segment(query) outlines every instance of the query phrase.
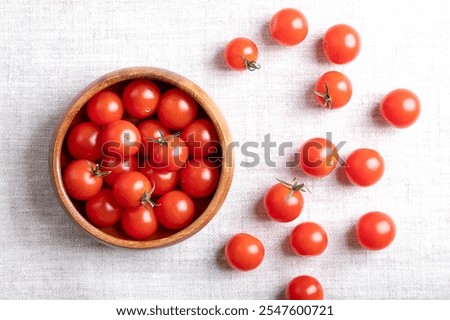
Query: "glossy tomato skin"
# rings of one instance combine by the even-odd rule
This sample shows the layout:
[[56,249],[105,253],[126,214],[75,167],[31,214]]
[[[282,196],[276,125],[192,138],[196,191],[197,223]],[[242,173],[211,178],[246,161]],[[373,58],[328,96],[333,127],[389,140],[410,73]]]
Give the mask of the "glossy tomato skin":
[[416,122],[420,114],[421,106],[419,99],[415,93],[407,89],[396,89],[387,94],[382,101],[380,106],[381,114],[386,121],[395,127],[400,128],[405,128],[410,126]]
[[338,158],[337,150],[333,144],[329,141],[321,137],[311,139],[305,142],[300,149],[300,166],[304,173],[310,176],[319,178],[324,177],[328,175],[333,171],[337,164]]
[[158,118],[162,125],[173,130],[179,130],[183,128],[193,121],[197,114],[197,104],[195,100],[185,92],[179,89],[175,88],[169,90],[162,95],[158,111]]
[[321,76],[315,85],[315,89],[316,99],[319,105],[331,109],[337,109],[342,107],[346,105],[350,100],[352,96],[353,89],[352,84],[350,80],[347,76],[340,72],[336,71],[329,71]]
[[226,244],[225,249],[225,255],[228,262],[231,267],[237,270],[242,271],[249,271],[254,269],[258,267],[262,262],[264,258],[265,252],[265,248],[261,241],[257,238],[247,233],[238,233],[230,238]]
[[148,156],[146,160],[148,165],[152,166],[156,170],[158,170],[167,172],[176,171],[184,167],[186,162],[188,158],[188,148],[183,140],[178,137],[174,136],[168,136],[166,142],[149,142],[147,146],[148,150]]
[[185,167],[180,170],[180,187],[188,196],[195,198],[203,198],[212,195],[216,191],[220,176],[220,172],[218,168],[214,166],[211,162],[205,159],[198,161],[191,159],[186,162]]
[[147,164],[138,170],[147,177],[151,184],[155,186],[155,188],[152,194],[156,196],[161,196],[168,192],[173,190],[178,185],[179,177],[179,171],[174,171],[168,172],[157,170]]
[[391,244],[395,237],[396,229],[395,223],[391,217],[385,213],[374,211],[375,212],[370,212],[360,217],[356,228],[358,241],[363,248],[370,250],[382,250]]
[[155,212],[158,222],[167,229],[174,230],[181,230],[188,226],[195,218],[195,205],[191,198],[183,192],[178,190],[174,190],[167,193],[160,198],[155,208]]
[[148,205],[145,206],[141,205],[134,208],[126,208],[123,213],[121,221],[121,225],[126,234],[132,238],[138,240],[143,240],[151,236],[156,232],[158,227],[158,223],[153,209]]
[[304,204],[304,200],[302,195],[300,191],[296,191],[292,192],[290,188],[286,186],[281,183],[278,183],[269,188],[264,197],[264,207],[265,211],[270,218],[276,221],[281,222],[289,222],[295,220],[301,213],[303,209]]
[[148,146],[152,141],[160,139],[166,136],[170,136],[170,131],[157,120],[154,119],[151,119],[140,122],[137,127],[141,135],[141,148],[140,152],[144,155],[148,155]]
[[109,227],[115,225],[120,219],[124,210],[118,205],[113,194],[112,190],[108,189],[103,189],[91,198],[86,202],[85,209],[86,215],[89,221],[94,225],[98,227]]
[[150,183],[146,176],[140,172],[134,171],[130,171],[122,174],[117,178],[114,184],[113,189],[114,196],[119,205],[126,207],[137,207],[142,204],[143,195],[150,192],[152,188]]
[[286,8],[277,12],[272,18],[270,24],[270,32],[272,37],[278,44],[286,46],[294,46],[302,42],[306,37],[308,33],[308,22],[306,18],[303,13],[296,9],[292,8]]
[[297,277],[290,281],[287,287],[286,292],[286,300],[323,300],[324,296],[322,285],[320,283],[317,279],[311,276],[306,275],[302,275]]
[[354,151],[350,154],[346,160],[345,174],[351,183],[357,186],[367,187],[373,185],[379,181],[383,175],[385,166],[384,161],[381,155],[377,151],[370,149],[366,148],[362,148]]
[[157,85],[151,81],[146,79],[137,79],[129,83],[125,88],[122,94],[122,98],[125,109],[129,115],[138,119],[144,119],[149,117],[154,114],[157,110],[158,105],[160,98],[160,91]]
[[132,171],[136,171],[138,168],[138,162],[135,156],[119,158],[104,156],[100,163],[100,167],[101,171],[111,171],[108,175],[103,178],[104,182],[110,186],[113,186],[118,177],[123,173]]
[[98,93],[91,98],[87,104],[86,108],[88,117],[91,121],[101,126],[106,125],[114,121],[121,119],[124,111],[121,99],[117,94],[109,90],[105,90]]
[[70,154],[76,159],[84,159],[95,162],[101,158],[102,154],[101,148],[102,144],[101,135],[102,137],[102,131],[101,127],[93,123],[89,122],[82,122],[72,128],[68,135],[67,142],[67,146]]
[[185,141],[188,147],[189,151],[189,156],[197,160],[207,157],[219,151],[219,140],[215,128],[213,124],[210,120],[206,119],[197,119],[191,123],[182,130],[180,135],[181,139]]
[[312,222],[303,222],[295,227],[292,231],[290,235],[290,243],[291,247],[296,254],[302,256],[316,256],[322,254],[325,250],[327,246],[328,242],[328,238],[326,232],[321,226],[316,223]]
[[259,51],[255,43],[251,40],[243,37],[239,37],[232,40],[228,43],[225,49],[224,54],[225,61],[229,68],[235,70],[242,71],[248,69],[248,63],[256,63],[258,56]]
[[65,189],[68,194],[73,198],[79,200],[87,200],[93,197],[101,190],[103,183],[102,177],[95,175],[93,169],[96,165],[94,163],[87,160],[80,160],[73,160],[66,168],[63,175],[63,180]]
[[117,120],[107,125],[103,132],[102,137],[102,149],[103,153],[109,155],[113,156],[117,158],[133,156],[137,153],[140,147],[141,143],[141,136],[139,131],[134,124],[128,121],[124,120]]
[[358,55],[360,51],[361,45],[361,41],[359,33],[352,27],[348,25],[344,24],[340,24],[333,26],[326,31],[323,41],[323,46],[324,52],[328,60],[334,63],[339,64],[345,64],[350,62],[354,60]]

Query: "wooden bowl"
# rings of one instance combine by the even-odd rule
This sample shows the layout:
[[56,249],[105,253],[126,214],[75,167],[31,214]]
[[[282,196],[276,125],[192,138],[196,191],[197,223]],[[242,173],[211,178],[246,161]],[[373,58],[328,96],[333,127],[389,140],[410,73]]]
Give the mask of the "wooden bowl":
[[[75,97],[69,105],[63,116],[55,134],[50,151],[50,172],[56,194],[62,206],[75,223],[90,235],[104,244],[120,247],[138,249],[161,247],[177,243],[195,234],[207,224],[215,215],[224,201],[231,185],[233,174],[233,154],[225,148],[231,143],[231,136],[226,121],[218,108],[213,101],[201,88],[191,81],[173,72],[161,69],[148,67],[135,67],[118,70],[107,74],[90,84]],[[159,228],[156,234],[147,240],[140,241],[131,239],[124,234],[120,227],[98,228],[93,225],[85,218],[76,202],[72,201],[65,190],[62,177],[62,159],[65,137],[73,122],[81,116],[84,107],[91,97],[102,90],[112,86],[120,86],[120,84],[133,79],[148,79],[154,81],[163,87],[175,87],[181,89],[195,99],[199,105],[214,124],[221,146],[222,165],[221,174],[216,192],[207,202],[200,203],[201,212],[198,213],[198,218],[181,231],[171,231]]]

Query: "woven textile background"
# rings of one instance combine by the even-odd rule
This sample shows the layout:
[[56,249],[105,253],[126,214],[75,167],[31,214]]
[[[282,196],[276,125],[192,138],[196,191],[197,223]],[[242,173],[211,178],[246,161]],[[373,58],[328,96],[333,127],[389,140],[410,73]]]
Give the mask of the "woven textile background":
[[[450,299],[450,158],[449,56],[450,4],[447,0],[425,1],[245,1],[239,0],[217,1],[144,1],[37,1],[1,0],[0,5],[0,299],[56,299],[282,299],[285,283],[298,274],[312,274],[322,281],[326,297],[332,299]],[[48,175],[48,153],[51,136],[62,112],[78,91],[101,75],[119,68],[138,65],[162,67],[184,75],[204,88],[219,106],[228,121],[234,140],[262,142],[269,132],[274,142],[292,141],[296,149],[306,139],[332,132],[334,141],[348,141],[341,150],[343,157],[358,147],[376,148],[385,157],[386,169],[383,179],[371,188],[356,188],[346,182],[340,169],[321,181],[306,177],[297,169],[284,169],[282,163],[293,155],[293,149],[285,156],[272,156],[278,167],[272,168],[262,162],[249,169],[240,163],[251,160],[237,150],[235,176],[230,193],[218,214],[206,228],[185,242],[161,250],[132,251],[109,248],[88,237],[69,220],[55,199]],[[263,212],[261,199],[266,189],[278,178],[290,179],[298,175],[309,187],[313,194],[305,194],[305,209],[297,221],[286,224],[272,223]],[[410,129],[396,130],[384,124],[376,108],[383,95],[396,87],[407,87],[416,92],[422,101],[423,112],[418,122]],[[369,252],[359,249],[355,242],[354,223],[361,214],[374,210],[386,211],[396,220],[398,233],[394,243],[385,251]],[[326,62],[320,47],[320,40],[327,27],[342,22],[353,25],[362,35],[362,51],[354,62],[343,67]],[[256,271],[239,273],[228,268],[223,256],[223,246],[230,235],[244,231],[258,236],[266,245],[266,259]],[[285,48],[274,44],[268,32],[268,22],[277,9],[296,6],[308,17],[310,28],[308,38],[297,47]],[[316,106],[312,90],[314,83],[322,73],[333,69],[344,71],[353,82],[354,94],[349,104],[341,110],[327,111]],[[286,239],[290,231],[297,223],[308,220],[319,222],[329,233],[329,246],[322,256],[303,259],[292,254]],[[237,36],[249,36],[259,45],[261,69],[255,72],[237,72],[228,70],[221,59],[226,42]],[[262,158],[263,148],[252,149]]]

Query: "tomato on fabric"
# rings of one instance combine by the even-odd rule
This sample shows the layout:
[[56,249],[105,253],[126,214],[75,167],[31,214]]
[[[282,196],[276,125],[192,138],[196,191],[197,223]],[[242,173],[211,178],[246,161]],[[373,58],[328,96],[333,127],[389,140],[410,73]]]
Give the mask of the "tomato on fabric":
[[323,46],[324,52],[328,60],[334,63],[339,64],[343,64],[348,63],[354,60],[358,55],[360,51],[361,45],[361,41],[359,33],[352,27],[348,25],[344,24],[339,24],[333,26],[327,30],[323,39]]
[[137,153],[140,147],[141,143],[141,136],[139,131],[134,124],[128,121],[124,120],[117,120],[107,125],[103,132],[102,137],[102,149],[103,153],[109,155],[113,156],[117,158],[133,156]]
[[335,146],[330,141],[323,138],[314,138],[309,140],[308,140],[301,146],[300,151],[300,166],[303,171],[308,175],[314,177],[324,177],[328,175],[333,171],[337,164],[338,160],[338,154]]
[[327,246],[328,242],[328,238],[326,233],[324,229],[318,224],[313,222],[303,222],[295,227],[292,231],[290,235],[290,243],[291,247],[296,254],[302,256],[316,256],[322,254],[325,250]]
[[101,91],[92,97],[88,102],[86,107],[88,118],[93,122],[101,126],[106,125],[114,121],[121,119],[124,111],[121,99],[117,94],[109,90]]
[[125,88],[122,94],[122,98],[125,109],[129,115],[138,119],[144,119],[149,117],[155,113],[157,109],[160,98],[160,91],[157,85],[153,82],[149,80],[145,79],[137,79],[129,83]]
[[212,163],[205,159],[197,161],[193,158],[186,162],[185,167],[180,170],[180,187],[188,196],[195,198],[203,198],[212,195],[216,191],[220,176],[220,170]]
[[294,46],[302,42],[306,37],[308,33],[308,22],[306,18],[303,13],[296,9],[292,8],[286,8],[277,12],[272,18],[270,24],[270,32],[272,37],[278,44],[286,46]]
[[259,52],[257,47],[255,43],[251,40],[243,37],[239,37],[234,39],[229,42],[225,48],[224,53],[224,57],[225,61],[229,68],[240,71],[246,70],[253,71],[260,68],[260,66],[257,62]]
[[237,270],[242,271],[249,271],[254,269],[258,267],[262,262],[264,258],[265,253],[265,249],[263,243],[257,238],[247,233],[238,233],[230,238],[226,244],[225,249],[225,255],[228,262],[231,267]]
[[101,171],[97,165],[90,161],[81,159],[72,161],[66,168],[63,174],[63,181],[66,192],[73,198],[79,200],[87,200],[93,197],[101,190],[103,183],[103,178],[107,173]]
[[120,219],[122,215],[123,210],[116,201],[114,196],[112,190],[108,189],[103,189],[100,191],[86,202],[85,209],[86,215],[89,221],[94,225],[98,227],[109,227],[115,225]]
[[179,130],[184,128],[194,120],[197,114],[197,109],[198,109],[196,101],[189,95],[185,92],[177,88],[174,88],[169,90],[162,95],[157,115],[159,120],[163,126],[173,130]]
[[210,119],[196,119],[182,130],[180,135],[181,139],[185,141],[188,147],[190,157],[196,159],[194,160],[199,160],[206,157],[219,151],[219,140],[214,126]]
[[381,155],[377,151],[370,149],[366,148],[362,148],[354,151],[350,154],[346,160],[345,173],[350,182],[355,185],[365,187],[371,186],[378,182],[383,175],[385,166],[384,161]]
[[158,226],[158,222],[155,215],[153,208],[149,205],[142,205],[132,208],[126,208],[123,213],[121,221],[121,225],[126,234],[132,238],[138,240],[143,240],[153,235],[157,230]]
[[387,94],[382,101],[380,106],[381,114],[386,121],[395,127],[400,128],[405,128],[410,126],[416,122],[419,117],[421,110],[421,105],[419,99],[415,93],[407,89],[396,89]]
[[74,158],[79,159],[85,159],[94,162],[100,159],[102,155],[102,139],[101,141],[102,130],[100,126],[96,124],[89,122],[82,122],[73,127],[70,131],[68,135],[67,141],[67,145],[69,152]]
[[324,296],[322,285],[320,283],[317,279],[311,276],[305,275],[301,275],[291,280],[287,286],[286,291],[286,300],[323,300]]
[[336,109],[340,108],[344,106],[350,101],[352,94],[353,90],[351,81],[347,76],[340,72],[336,71],[329,71],[321,76],[317,82],[316,81],[314,92],[318,103],[325,108],[330,109]]
[[388,215],[382,212],[374,211],[375,212],[370,212],[362,216],[357,223],[357,227],[356,228],[358,240],[361,246],[369,250],[380,250],[385,248],[393,242],[396,232],[396,227],[392,218]]
[[160,224],[166,228],[172,230],[181,230],[188,226],[195,218],[195,205],[191,198],[183,192],[178,190],[174,190],[165,194],[159,199],[156,207],[154,208],[157,219]]

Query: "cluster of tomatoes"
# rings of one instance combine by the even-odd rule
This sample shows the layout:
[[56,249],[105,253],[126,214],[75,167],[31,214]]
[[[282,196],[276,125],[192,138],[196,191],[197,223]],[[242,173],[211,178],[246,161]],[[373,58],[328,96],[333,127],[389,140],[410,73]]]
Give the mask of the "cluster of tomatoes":
[[121,228],[131,239],[144,240],[154,235],[159,226],[172,230],[181,230],[191,223],[204,207],[196,204],[207,201],[214,193],[217,187],[220,175],[220,146],[214,125],[192,97],[178,88],[170,88],[164,91],[154,82],[146,79],[138,79],[108,88],[94,95],[87,103],[80,113],[79,119],[73,121],[65,142],[66,149],[63,179],[66,192],[79,205],[89,221],[98,228],[114,227]]
[[[345,161],[340,158],[336,148],[329,140],[320,137],[308,140],[301,147],[299,153],[299,166],[307,176],[319,178],[329,175],[338,164],[345,166],[345,174],[352,184],[363,187],[372,186],[380,180],[384,172],[384,160],[376,150],[365,148],[354,150]],[[292,182],[281,181],[269,188],[264,197],[264,207],[268,216],[275,221],[288,222],[295,220],[302,212],[304,200],[301,192],[308,190],[303,183],[298,183],[295,178]],[[395,237],[396,227],[391,217],[381,212],[369,212],[361,217],[357,223],[356,230],[358,240],[362,247],[371,250],[380,250],[388,246]],[[354,60],[359,53],[361,42],[358,32],[349,25],[339,24],[328,29],[323,38],[323,48],[326,58],[331,62],[337,64],[345,64]],[[416,121],[420,113],[420,101],[412,91],[405,89],[396,89],[385,96],[380,105],[381,115],[387,122],[398,128],[408,127]],[[227,243],[225,249],[226,259],[233,268],[244,271],[248,271],[257,268],[263,260],[265,254],[264,245],[258,238],[246,233],[240,233],[233,236]],[[308,23],[306,18],[298,9],[288,8],[281,10],[274,15],[270,23],[270,32],[273,39],[279,44],[285,46],[294,46],[302,42],[308,34]],[[352,94],[352,85],[350,79],[339,71],[329,71],[322,75],[316,83],[314,93],[320,106],[330,109],[337,109],[343,107],[350,101]],[[319,224],[312,222],[303,222],[296,226],[290,234],[290,244],[294,253],[301,256],[316,256],[324,252],[328,244],[327,232]],[[236,38],[227,44],[224,55],[226,63],[231,69],[252,71],[261,68],[257,62],[258,48],[254,42],[246,38]],[[286,286],[286,299],[323,299],[323,288],[317,279],[308,275],[302,275],[295,278]]]

